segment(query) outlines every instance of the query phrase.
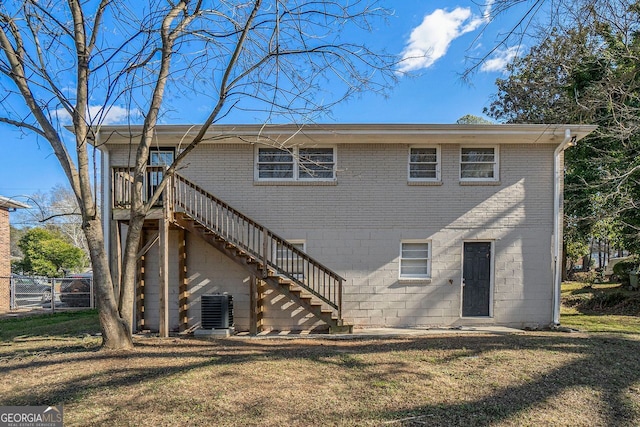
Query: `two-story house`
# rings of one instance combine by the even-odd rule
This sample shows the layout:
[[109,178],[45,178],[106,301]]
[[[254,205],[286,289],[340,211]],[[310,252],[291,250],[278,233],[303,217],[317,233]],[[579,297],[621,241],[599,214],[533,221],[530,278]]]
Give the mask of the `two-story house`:
[[[136,306],[137,329],[185,330],[200,325],[200,301],[203,294],[227,293],[233,296],[235,325],[237,330],[304,330],[351,325],[358,327],[410,327],[479,325],[540,326],[558,322],[562,228],[563,151],[596,128],[583,125],[499,125],[345,124],[303,126],[216,125],[210,129],[207,138],[186,158],[162,199],[162,205],[149,214],[140,253]],[[126,232],[132,163],[139,137],[140,127],[102,126],[95,140],[102,153],[103,217],[110,252],[117,272],[119,248]],[[159,126],[150,158],[146,187],[150,191],[162,176],[162,166],[171,163],[195,131],[188,126]],[[165,217],[169,232],[161,233]]]

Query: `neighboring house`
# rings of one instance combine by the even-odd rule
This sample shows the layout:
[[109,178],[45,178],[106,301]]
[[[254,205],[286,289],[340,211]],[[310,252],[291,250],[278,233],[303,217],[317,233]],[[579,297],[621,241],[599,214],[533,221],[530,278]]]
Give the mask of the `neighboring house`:
[[9,212],[19,208],[29,208],[29,206],[20,202],[1,196],[0,197],[0,313],[10,311],[10,284],[11,266],[10,243],[10,231]]
[[[190,329],[201,325],[200,302],[202,294],[227,293],[233,296],[235,324],[237,330],[301,330],[331,327],[337,331],[355,327],[405,327],[499,325],[518,327],[550,324],[559,322],[559,255],[562,239],[563,151],[596,128],[590,125],[407,125],[360,124],[356,125],[270,126],[214,126],[207,137],[186,159],[162,199],[167,210],[158,207],[149,214],[141,244],[136,306],[136,328],[162,331]],[[121,244],[126,236],[132,164],[141,128],[120,126],[102,126],[94,142],[103,153],[104,213],[106,235],[116,275]],[[162,177],[162,166],[170,163],[195,131],[188,126],[159,126],[152,151],[144,191],[152,190]]]

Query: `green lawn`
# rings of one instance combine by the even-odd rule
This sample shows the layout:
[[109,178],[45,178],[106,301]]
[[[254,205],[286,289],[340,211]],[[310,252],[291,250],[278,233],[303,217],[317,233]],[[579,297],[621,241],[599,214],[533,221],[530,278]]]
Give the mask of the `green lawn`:
[[77,311],[61,312],[53,314],[44,314],[18,318],[0,320],[0,341],[9,341],[19,337],[40,336],[38,337],[51,336],[71,336],[96,333],[100,331],[99,321],[96,310],[88,310],[84,311]]
[[591,285],[579,282],[565,282],[562,289],[561,325],[589,332],[606,332],[640,334],[640,296],[638,291],[631,291],[617,284],[597,284]]

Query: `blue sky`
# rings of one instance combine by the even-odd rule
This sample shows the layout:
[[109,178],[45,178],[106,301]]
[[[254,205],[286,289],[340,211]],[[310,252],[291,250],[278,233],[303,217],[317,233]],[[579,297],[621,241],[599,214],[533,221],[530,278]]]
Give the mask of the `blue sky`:
[[[463,82],[460,75],[469,65],[466,57],[480,57],[494,46],[500,35],[509,30],[520,14],[516,8],[505,14],[492,18],[492,0],[485,4],[475,1],[384,0],[383,4],[396,12],[385,25],[378,28],[371,37],[370,44],[384,47],[387,51],[412,58],[428,54],[428,58],[408,59],[402,64],[402,70],[411,72],[412,77],[401,77],[397,85],[386,98],[377,95],[369,94],[342,104],[333,110],[334,123],[453,123],[462,116],[468,114],[481,115],[495,89],[495,80],[502,75],[506,61],[516,53],[515,49],[501,49],[474,75],[469,83]],[[24,135],[4,125],[0,125],[0,148],[3,154],[0,163],[0,195],[27,202],[23,196],[39,192],[47,192],[57,184],[67,185],[66,177],[47,142],[43,140],[38,141],[30,134]],[[225,123],[252,123],[250,117],[233,114],[224,119]],[[195,119],[190,117],[175,117],[174,123],[187,123]],[[112,112],[116,115],[122,112],[117,108]],[[114,116],[111,122],[116,123],[118,118]]]

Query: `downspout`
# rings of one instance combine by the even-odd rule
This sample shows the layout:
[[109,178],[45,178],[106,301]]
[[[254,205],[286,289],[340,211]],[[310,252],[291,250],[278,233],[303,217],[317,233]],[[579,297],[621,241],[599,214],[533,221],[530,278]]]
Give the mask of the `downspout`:
[[110,245],[111,245],[110,239],[111,237],[110,231],[112,199],[111,190],[110,162],[109,153],[106,147],[101,145],[99,142],[99,137],[100,133],[96,132],[94,144],[98,149],[101,155],[101,176],[102,192],[101,196],[102,210],[102,220],[104,244],[105,250],[109,257],[111,257]]
[[553,270],[554,274],[553,289],[553,298],[552,303],[553,317],[552,324],[556,326],[560,324],[560,298],[561,292],[562,270],[563,217],[561,213],[561,209],[563,202],[563,194],[561,190],[564,179],[564,170],[561,166],[561,155],[568,147],[576,145],[576,136],[571,137],[571,130],[566,128],[564,139],[554,151],[554,210],[553,215],[554,221],[553,244]]

